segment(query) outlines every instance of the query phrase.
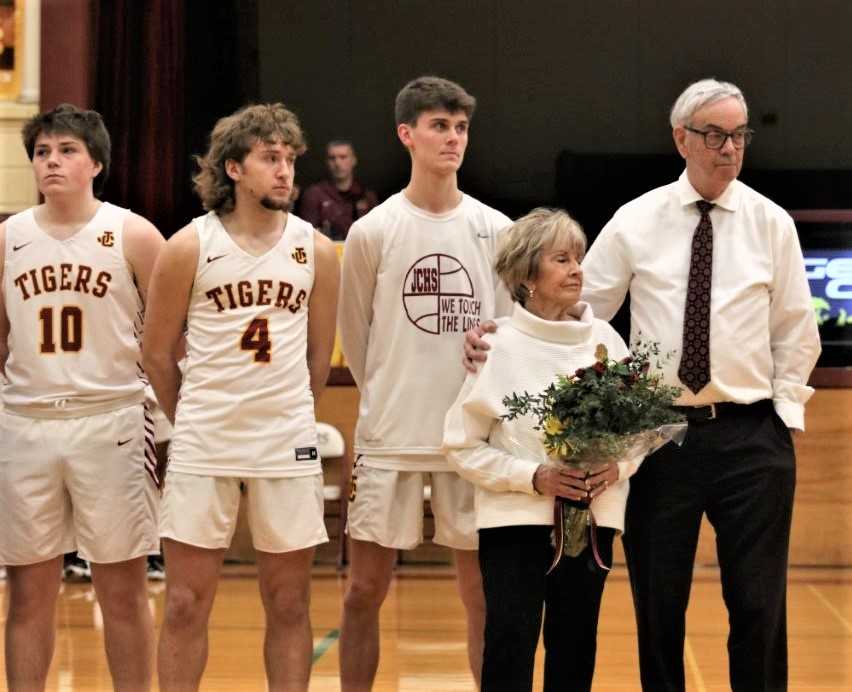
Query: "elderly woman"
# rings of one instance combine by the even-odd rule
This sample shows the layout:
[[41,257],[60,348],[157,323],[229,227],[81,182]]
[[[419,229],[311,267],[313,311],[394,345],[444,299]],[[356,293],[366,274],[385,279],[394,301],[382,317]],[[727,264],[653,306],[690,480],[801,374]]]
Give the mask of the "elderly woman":
[[509,421],[500,419],[507,411],[502,398],[513,393],[542,391],[560,375],[595,363],[595,346],[605,344],[612,358],[620,359],[629,353],[623,341],[607,323],[594,318],[590,306],[579,301],[582,285],[581,263],[587,242],[579,225],[562,210],[535,209],[506,231],[495,268],[516,302],[512,316],[501,320],[497,332],[484,338],[490,343],[489,357],[476,374],[469,374],[458,397],[446,416],[444,450],[453,468],[476,485],[476,518],[480,542],[479,555],[486,601],[485,645],[481,692],[532,690],[535,653],[544,609],[545,691],[590,690],[594,668],[598,614],[607,571],[599,566],[591,545],[575,558],[563,556],[556,568],[547,574],[554,556],[551,541],[555,497],[592,501],[590,508],[597,524],[597,548],[604,564],[611,564],[613,539],[616,531],[622,531],[629,476],[636,470],[636,462],[598,463],[586,478],[582,472],[548,462],[539,431],[534,430],[529,416]]

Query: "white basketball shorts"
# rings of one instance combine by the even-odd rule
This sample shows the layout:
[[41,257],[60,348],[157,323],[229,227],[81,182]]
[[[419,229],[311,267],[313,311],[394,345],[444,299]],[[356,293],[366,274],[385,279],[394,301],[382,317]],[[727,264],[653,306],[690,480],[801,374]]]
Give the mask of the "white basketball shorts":
[[210,549],[225,549],[230,545],[236,526],[241,493],[240,484],[245,484],[248,522],[254,548],[262,552],[281,553],[308,548],[328,541],[324,520],[323,474],[306,476],[279,478],[241,478],[189,474],[168,470],[160,514],[160,536],[198,547]]
[[144,406],[140,404],[100,414],[68,419],[32,418],[0,411],[0,564],[13,565],[35,564],[75,550],[83,558],[96,563],[115,563],[158,552],[157,523],[158,492],[153,473],[153,424],[147,424]]
[[478,550],[478,542],[474,505],[474,486],[452,471],[429,472],[392,470],[370,466],[370,458],[362,455],[358,459],[353,470],[347,521],[347,533],[354,539],[372,542],[389,548],[411,549],[423,542],[424,487],[429,486],[431,507],[435,522],[434,543],[460,550]]

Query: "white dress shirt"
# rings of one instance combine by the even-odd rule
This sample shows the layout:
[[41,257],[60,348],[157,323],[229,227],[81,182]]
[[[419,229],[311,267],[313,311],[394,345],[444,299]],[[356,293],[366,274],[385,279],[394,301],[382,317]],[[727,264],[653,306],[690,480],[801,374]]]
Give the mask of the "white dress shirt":
[[772,398],[776,411],[789,428],[804,429],[804,405],[814,391],[806,383],[821,349],[799,242],[793,220],[782,208],[736,179],[714,203],[710,214],[713,226],[713,268],[710,329],[711,381],[695,395],[683,386],[678,377],[692,237],[701,216],[694,202],[702,199],[683,173],[676,182],[653,190],[622,206],[600,233],[583,262],[584,296],[599,318],[611,320],[629,291],[631,296],[631,344],[638,338],[659,343],[661,351],[673,353],[662,365],[665,383],[683,387],[679,405],[697,406],[721,402],[749,403]]

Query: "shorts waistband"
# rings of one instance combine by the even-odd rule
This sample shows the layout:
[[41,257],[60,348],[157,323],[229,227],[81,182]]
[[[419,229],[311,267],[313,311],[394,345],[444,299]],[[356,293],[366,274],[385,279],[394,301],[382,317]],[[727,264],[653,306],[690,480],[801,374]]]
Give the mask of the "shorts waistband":
[[675,409],[685,415],[688,422],[707,422],[722,418],[763,414],[770,412],[773,407],[772,399],[765,399],[748,404],[729,402],[719,402],[701,406],[676,406]]
[[10,414],[29,418],[48,419],[68,419],[81,418],[101,414],[144,403],[145,399],[144,389],[139,392],[120,398],[99,402],[82,402],[69,399],[61,399],[49,404],[31,404],[27,405],[5,404],[4,411]]

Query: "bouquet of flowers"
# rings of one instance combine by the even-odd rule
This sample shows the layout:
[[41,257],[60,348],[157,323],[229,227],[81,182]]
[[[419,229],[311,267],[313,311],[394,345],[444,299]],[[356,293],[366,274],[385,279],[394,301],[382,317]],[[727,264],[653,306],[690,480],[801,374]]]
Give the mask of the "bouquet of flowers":
[[[672,407],[681,389],[663,384],[659,375],[660,355],[657,344],[641,342],[635,344],[629,356],[619,361],[611,360],[603,343],[596,347],[594,364],[568,375],[561,375],[540,394],[514,393],[502,400],[509,412],[502,417],[509,420],[529,414],[535,419],[534,428],[543,432],[543,444],[553,463],[565,463],[587,471],[597,462],[644,457],[671,439],[681,444],[686,431],[685,417]],[[556,551],[552,570],[564,554],[575,557],[588,545],[590,538],[598,565],[606,569],[597,556],[594,520],[587,503],[557,497],[555,507],[554,544]],[[651,371],[651,359],[656,359],[656,372]]]

